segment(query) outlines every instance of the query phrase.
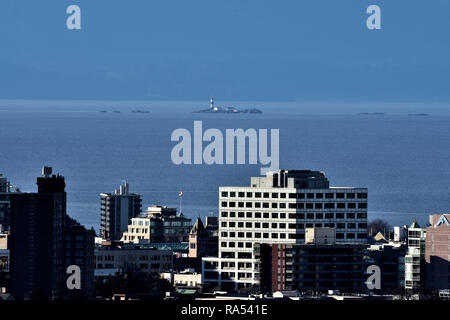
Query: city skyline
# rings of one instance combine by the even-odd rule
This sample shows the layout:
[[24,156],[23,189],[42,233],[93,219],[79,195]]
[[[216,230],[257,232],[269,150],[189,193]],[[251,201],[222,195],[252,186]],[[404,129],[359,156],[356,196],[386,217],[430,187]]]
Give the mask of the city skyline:
[[[450,214],[430,215],[430,226],[423,228],[415,221],[408,227],[394,227],[393,238],[386,228],[378,226],[379,233],[373,237],[367,228],[367,188],[333,188],[323,172],[304,170],[281,170],[267,173],[265,177],[252,177],[249,187],[219,187],[219,218],[207,217],[205,226],[199,217],[193,225],[174,209],[158,206],[149,207],[147,214],[142,215],[140,209],[130,215],[118,210],[111,221],[117,220],[129,224],[127,232],[124,227],[116,228],[123,236],[96,238],[94,255],[94,231],[89,231],[65,215],[66,201],[64,176],[52,174],[52,167],[43,167],[42,176],[37,178],[38,194],[24,193],[11,189],[7,177],[0,180],[0,199],[5,206],[0,208],[2,234],[6,236],[6,253],[0,252],[5,257],[12,281],[11,291],[16,298],[32,297],[63,298],[78,297],[91,298],[94,286],[92,272],[96,275],[95,288],[122,273],[136,272],[159,273],[162,277],[175,285],[207,290],[218,287],[229,292],[247,290],[254,293],[309,289],[352,294],[374,289],[385,295],[389,293],[406,294],[431,292],[431,288],[446,289],[448,263],[444,243],[450,241]],[[54,278],[43,278],[41,274],[51,262],[45,260],[45,250],[36,255],[30,242],[24,248],[18,234],[32,236],[31,242],[42,246],[49,238],[59,250],[47,252],[60,255],[71,248],[89,250],[82,255],[73,251],[71,260],[65,255],[70,268],[82,265],[83,293],[68,292],[61,288],[62,268],[59,263],[54,264]],[[116,196],[119,204],[129,197],[141,197],[128,191],[130,186],[126,183],[111,194],[102,194],[102,219],[106,218],[104,209],[119,207],[105,204],[104,197]],[[37,261],[37,273],[20,267],[17,261],[22,249],[32,261]],[[374,265],[382,278],[371,288],[365,278]],[[53,236],[43,235],[42,229],[53,225]],[[303,265],[303,259],[314,261],[312,265]],[[189,267],[176,278],[174,272]],[[178,221],[188,221],[189,227],[185,228]],[[313,278],[307,275],[313,270],[317,270]],[[341,260],[349,254],[354,260]],[[19,215],[35,223],[26,223]],[[151,229],[150,237],[141,237]],[[278,278],[273,274],[278,267]],[[162,231],[153,231],[159,225]],[[435,254],[435,243],[439,249]],[[392,270],[392,263],[398,267]],[[39,281],[37,288],[34,281]]]

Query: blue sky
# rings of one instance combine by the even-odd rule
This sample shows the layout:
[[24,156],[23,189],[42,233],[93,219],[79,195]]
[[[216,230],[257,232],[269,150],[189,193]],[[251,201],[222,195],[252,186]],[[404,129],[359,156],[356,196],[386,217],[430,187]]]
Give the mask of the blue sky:
[[[398,0],[394,1],[364,0],[281,0],[275,1],[251,0],[42,0],[1,0],[0,8],[0,99],[207,99],[212,94],[223,100],[295,100],[450,101],[450,0]],[[82,30],[72,31],[66,29],[66,7],[72,4],[80,5],[82,12]],[[380,5],[382,12],[382,30],[371,31],[366,28],[366,8],[371,4]]]

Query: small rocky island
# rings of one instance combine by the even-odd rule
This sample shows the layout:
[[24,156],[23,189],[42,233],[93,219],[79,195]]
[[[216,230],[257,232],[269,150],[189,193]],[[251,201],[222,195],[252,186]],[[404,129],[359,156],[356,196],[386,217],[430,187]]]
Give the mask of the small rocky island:
[[214,100],[213,96],[210,100],[210,107],[207,109],[200,110],[196,111],[193,111],[193,113],[217,113],[238,114],[262,114],[261,110],[255,108],[245,109],[240,110],[234,107],[223,107],[217,106],[214,104]]
[[359,113],[359,115],[385,115],[385,113],[381,112],[363,112]]
[[[150,113],[150,111],[146,110],[132,110],[131,113],[135,113],[146,114]],[[101,113],[106,113],[109,111],[103,110],[98,111]],[[121,113],[121,112],[117,110],[113,110],[115,111],[112,111],[112,113]]]
[[133,110],[130,112],[135,113],[143,113],[146,114],[151,112],[147,110]]

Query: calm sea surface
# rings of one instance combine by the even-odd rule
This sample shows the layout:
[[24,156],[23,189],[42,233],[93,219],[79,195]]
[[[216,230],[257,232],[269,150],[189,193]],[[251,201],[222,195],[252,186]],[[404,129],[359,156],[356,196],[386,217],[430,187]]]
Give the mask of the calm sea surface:
[[[217,213],[218,187],[222,185],[249,185],[250,176],[259,176],[260,165],[173,165],[169,154],[175,143],[169,140],[173,129],[185,128],[193,132],[193,120],[203,120],[203,129],[254,128],[280,129],[280,168],[324,170],[333,186],[367,187],[369,191],[369,219],[386,218],[392,225],[409,224],[415,218],[422,224],[426,224],[428,213],[450,212],[450,105],[440,104],[310,103],[286,102],[228,102],[223,104],[244,108],[258,107],[265,113],[261,115],[222,115],[192,114],[191,111],[207,107],[208,102],[81,101],[0,101],[0,171],[24,191],[36,191],[35,179],[40,173],[41,166],[47,165],[66,177],[69,214],[84,224],[99,229],[100,209],[99,192],[111,192],[125,180],[129,181],[131,192],[143,193],[143,208],[155,204],[179,207],[178,191],[183,190],[183,213],[192,218]],[[385,115],[360,115],[361,112],[381,112]],[[151,113],[132,113],[131,110],[147,110]]]

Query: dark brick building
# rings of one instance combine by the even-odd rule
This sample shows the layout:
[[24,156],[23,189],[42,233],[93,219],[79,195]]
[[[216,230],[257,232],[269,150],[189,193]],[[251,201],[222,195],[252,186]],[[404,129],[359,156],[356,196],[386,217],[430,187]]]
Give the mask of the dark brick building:
[[8,246],[10,250],[10,274],[11,278],[9,290],[16,299],[24,299],[28,297],[37,297],[47,299],[65,297],[70,293],[66,292],[67,266],[77,264],[81,269],[82,290],[71,290],[70,296],[74,295],[88,297],[92,294],[93,264],[93,245],[95,233],[91,230],[87,230],[66,215],[66,198],[64,177],[51,174],[51,168],[43,167],[43,177],[37,177],[38,193],[18,193],[10,195],[11,207],[11,232],[8,238]]
[[261,291],[266,292],[281,290],[291,290],[325,292],[329,290],[338,290],[349,293],[356,292],[364,292],[366,277],[365,273],[364,254],[367,245],[358,243],[337,243],[328,237],[327,242],[319,241],[303,244],[260,244],[256,250],[259,254],[260,264],[260,281]]

